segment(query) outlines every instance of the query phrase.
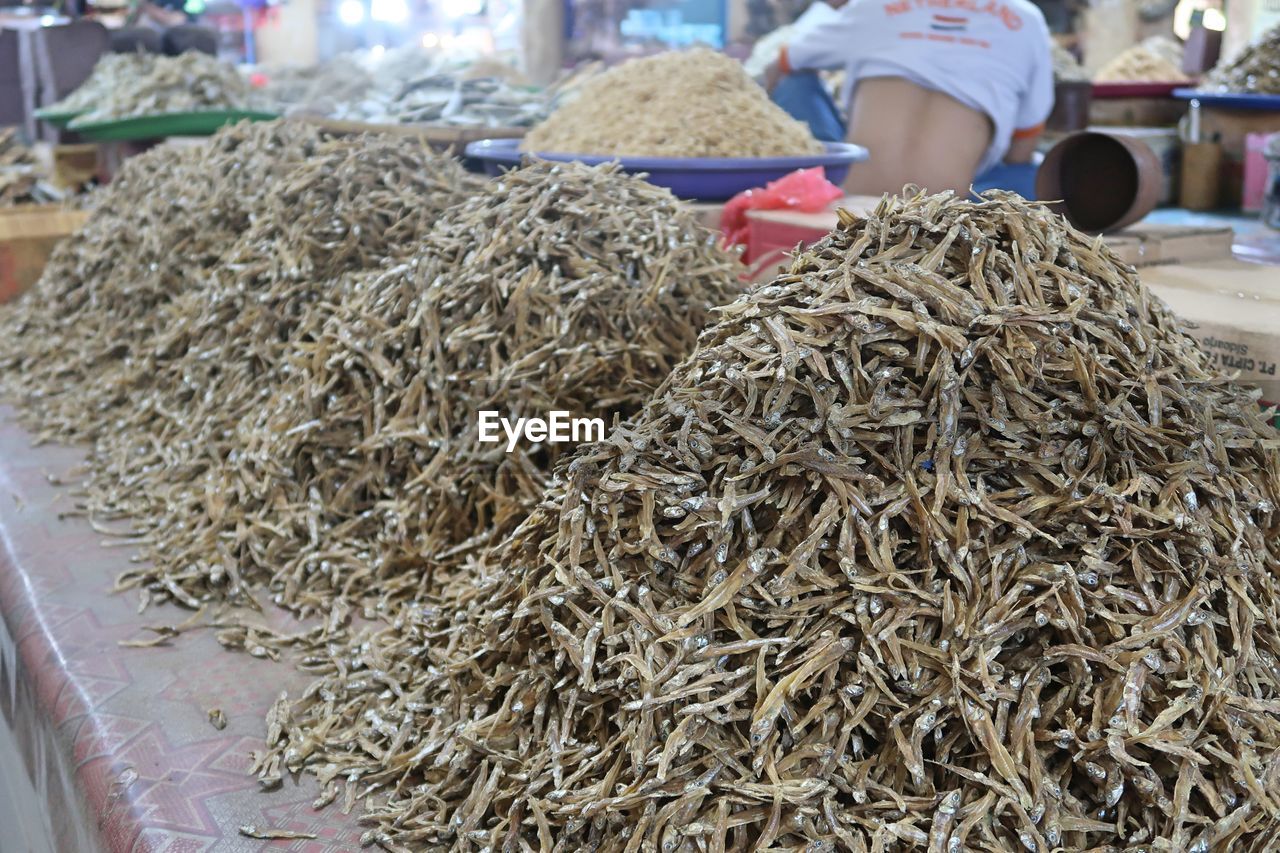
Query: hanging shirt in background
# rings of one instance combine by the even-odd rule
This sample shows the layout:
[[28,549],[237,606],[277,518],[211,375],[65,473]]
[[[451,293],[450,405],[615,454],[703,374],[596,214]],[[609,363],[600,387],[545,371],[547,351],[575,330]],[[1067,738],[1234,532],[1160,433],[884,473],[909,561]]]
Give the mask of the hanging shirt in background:
[[1053,107],[1054,93],[1050,38],[1042,13],[1029,0],[853,0],[829,19],[798,31],[782,53],[783,70],[846,69],[843,100],[847,110],[859,80],[878,77],[898,77],[946,95],[990,117],[995,129],[979,173],[1001,162],[1014,136],[1038,134]]

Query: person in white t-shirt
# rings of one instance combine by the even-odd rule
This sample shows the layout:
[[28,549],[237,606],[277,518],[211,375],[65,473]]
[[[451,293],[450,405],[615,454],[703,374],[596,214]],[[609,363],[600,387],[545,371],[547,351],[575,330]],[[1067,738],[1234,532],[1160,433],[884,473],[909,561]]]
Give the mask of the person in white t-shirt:
[[1042,14],[1029,0],[852,0],[821,26],[801,30],[782,50],[778,61],[765,75],[770,90],[789,73],[842,67],[846,73],[842,98],[848,117],[847,138],[870,149],[871,159],[853,168],[844,187],[859,195],[898,191],[908,182],[936,191],[951,189],[966,193],[977,175],[998,164],[1028,162],[1054,102],[1050,36]]

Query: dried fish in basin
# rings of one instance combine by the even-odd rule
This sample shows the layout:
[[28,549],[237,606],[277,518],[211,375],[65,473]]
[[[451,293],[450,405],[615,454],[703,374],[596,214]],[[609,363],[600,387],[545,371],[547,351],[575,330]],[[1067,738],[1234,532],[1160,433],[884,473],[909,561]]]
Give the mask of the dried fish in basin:
[[522,140],[520,150],[613,156],[696,157],[779,157],[819,153],[824,150],[805,124],[796,120],[771,101],[764,89],[748,76],[739,62],[706,47],[636,58],[586,80]]
[[1280,23],[1260,34],[1247,46],[1229,61],[1220,62],[1205,79],[1200,87],[1206,91],[1230,93],[1280,94]]
[[451,589],[452,599],[360,639],[294,707],[259,766],[316,771],[330,798],[374,793],[369,838],[393,849],[1075,849],[1268,849],[1280,828],[1280,701],[1277,697],[1280,442],[1251,393],[1225,379],[1161,304],[1104,247],[1020,198],[995,194],[973,203],[940,196],[885,200],[868,219],[851,217],[774,281],[730,306],[630,425],[576,453],[533,515],[501,546],[478,559],[488,575]]

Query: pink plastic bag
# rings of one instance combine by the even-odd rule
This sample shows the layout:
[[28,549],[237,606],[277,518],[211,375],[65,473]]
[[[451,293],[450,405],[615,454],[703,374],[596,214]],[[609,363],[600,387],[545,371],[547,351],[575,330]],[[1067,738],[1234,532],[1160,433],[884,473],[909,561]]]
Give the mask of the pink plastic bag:
[[822,166],[795,171],[762,187],[741,192],[727,202],[722,212],[720,226],[725,246],[743,245],[747,242],[748,227],[747,212],[751,210],[794,210],[804,212],[816,212],[824,209],[833,201],[844,194],[840,188],[827,180]]

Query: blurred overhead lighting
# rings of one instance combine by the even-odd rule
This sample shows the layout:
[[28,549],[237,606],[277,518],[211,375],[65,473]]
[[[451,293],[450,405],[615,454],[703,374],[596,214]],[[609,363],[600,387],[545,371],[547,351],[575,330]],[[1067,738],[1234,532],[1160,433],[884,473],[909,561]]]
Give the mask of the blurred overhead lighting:
[[434,33],[427,32],[422,35],[421,42],[423,47],[428,49],[436,47],[439,45],[440,41],[439,37]]
[[359,25],[364,19],[365,15],[365,8],[361,0],[342,0],[338,7],[338,15],[339,19],[344,25],[351,26]]
[[440,13],[443,17],[453,19],[476,15],[480,14],[483,9],[483,0],[439,0],[438,5]]
[[1222,11],[1216,8],[1205,8],[1202,20],[1203,25],[1206,29],[1220,32],[1225,30],[1226,26],[1226,20]]
[[373,20],[393,24],[403,23],[410,18],[410,10],[407,0],[372,0],[370,16]]

